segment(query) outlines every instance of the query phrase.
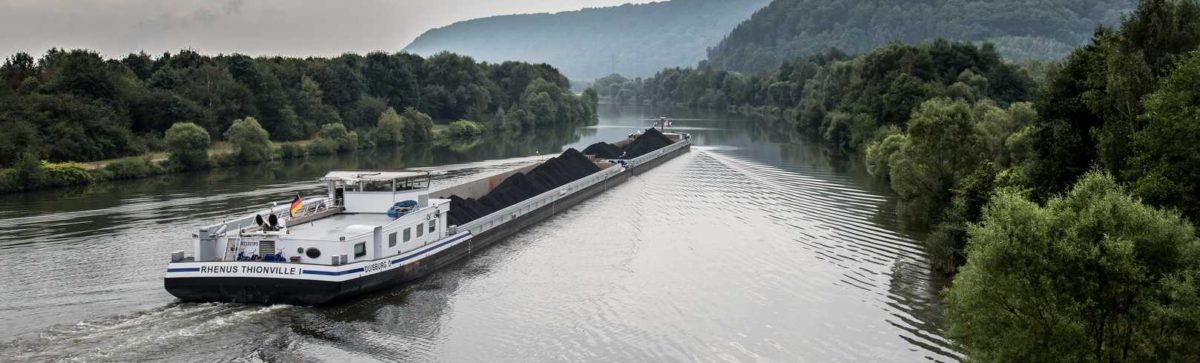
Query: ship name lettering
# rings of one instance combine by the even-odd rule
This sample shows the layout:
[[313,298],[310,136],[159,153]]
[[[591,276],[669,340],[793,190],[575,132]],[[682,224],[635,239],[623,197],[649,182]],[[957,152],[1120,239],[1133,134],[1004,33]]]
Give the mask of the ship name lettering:
[[364,266],[364,272],[369,273],[376,272],[386,268],[390,266],[390,261],[381,261]]
[[200,273],[213,274],[235,274],[239,271],[237,266],[232,266],[216,265],[214,266],[201,266],[199,270]]
[[297,275],[300,270],[296,267],[274,266],[242,266],[242,273],[251,274],[263,274],[286,275]]

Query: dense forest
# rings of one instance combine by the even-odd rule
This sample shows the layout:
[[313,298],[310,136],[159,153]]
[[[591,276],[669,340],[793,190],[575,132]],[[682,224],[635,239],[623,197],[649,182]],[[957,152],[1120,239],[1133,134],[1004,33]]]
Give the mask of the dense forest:
[[[95,52],[84,50],[51,50],[39,59],[21,52],[6,59],[0,70],[0,168],[11,167],[20,159],[59,161],[93,161],[168,149],[163,134],[176,123],[191,122],[220,140],[237,120],[248,118],[265,130],[270,139],[279,141],[309,139],[321,132],[363,134],[378,126],[386,111],[403,112],[409,120],[475,120],[487,128],[517,130],[553,123],[589,121],[595,119],[595,97],[577,96],[569,92],[569,80],[549,65],[514,62],[482,63],[467,57],[443,52],[427,58],[405,53],[346,54],[335,58],[254,58],[242,55],[205,56],[189,50],[157,57],[136,53],[120,59],[105,59]],[[459,123],[453,132],[478,133],[470,124]]]
[[745,75],[708,66],[697,69],[668,69],[647,80],[608,76],[595,83],[599,95],[621,101],[724,108],[761,114],[788,128],[819,138],[837,152],[863,156],[871,173],[890,183],[899,198],[898,212],[906,224],[930,231],[925,239],[934,269],[955,276],[946,295],[948,334],[977,361],[1200,361],[1200,350],[1193,342],[1200,337],[1200,244],[1195,227],[1200,217],[1200,67],[1200,2],[1193,0],[1145,0],[1115,28],[1099,27],[1088,44],[1076,49],[1061,63],[1019,66],[1004,60],[995,46],[937,40],[916,45],[894,43],[853,58],[836,50],[789,61],[766,72]]
[[674,0],[644,4],[628,4],[616,7],[586,9],[552,14],[533,14],[500,16],[464,21],[426,32],[406,47],[405,51],[425,55],[446,51],[467,55],[486,61],[514,60],[551,63],[572,79],[590,80],[613,72],[630,75],[648,76],[663,68],[695,65],[705,58],[705,49],[714,45],[739,23],[747,19],[756,10],[764,6],[770,0]]
[[897,41],[910,43],[941,38],[962,41],[993,43],[1000,54],[1011,59],[1059,60],[1074,48],[1089,41],[1097,24],[1116,24],[1122,12],[1132,9],[1136,0],[1073,1],[1065,0],[1005,0],[997,1],[963,0],[846,1],[834,0],[775,0],[732,31],[724,40],[709,50],[708,63],[723,69],[742,71],[760,71],[776,67],[784,60],[822,53],[834,47],[852,53],[867,52],[889,42]]

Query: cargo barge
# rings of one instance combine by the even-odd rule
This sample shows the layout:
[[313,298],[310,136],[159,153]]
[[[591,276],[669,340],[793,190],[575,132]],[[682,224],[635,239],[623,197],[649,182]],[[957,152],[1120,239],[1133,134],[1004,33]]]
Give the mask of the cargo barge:
[[[193,236],[193,255],[173,251],[164,279],[165,289],[182,301],[307,305],[320,305],[399,285],[425,276],[616,185],[690,150],[690,135],[679,133],[664,133],[651,129],[605,147],[637,152],[627,157],[585,156],[572,149],[553,159],[430,192],[430,173],[421,171],[334,171],[321,178],[328,190],[325,195],[294,199],[255,213],[201,228]],[[661,145],[643,141],[653,137],[662,139]],[[573,169],[564,166],[572,163],[585,167]]]

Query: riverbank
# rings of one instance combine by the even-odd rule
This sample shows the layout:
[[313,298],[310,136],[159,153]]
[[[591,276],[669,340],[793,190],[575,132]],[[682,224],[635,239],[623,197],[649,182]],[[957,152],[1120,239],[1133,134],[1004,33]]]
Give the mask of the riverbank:
[[[225,168],[235,166],[244,166],[347,152],[354,152],[375,147],[365,143],[356,148],[340,148],[318,138],[285,142],[270,142],[270,158],[259,162],[247,162],[236,157],[237,150],[229,142],[215,142],[208,150],[209,163],[201,167],[185,169],[169,165],[170,153],[166,151],[157,151],[141,155],[90,162],[50,162],[42,160],[20,161],[12,168],[0,169],[0,194],[16,193],[35,190],[88,185],[112,181],[137,179],[193,171]],[[481,132],[466,138],[452,132],[449,125],[437,125],[432,128],[433,144],[449,143],[481,137]]]

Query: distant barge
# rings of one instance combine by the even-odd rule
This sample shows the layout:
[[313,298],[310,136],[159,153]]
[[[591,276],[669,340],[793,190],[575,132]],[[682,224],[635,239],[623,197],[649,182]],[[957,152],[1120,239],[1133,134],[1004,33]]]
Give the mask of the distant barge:
[[[331,303],[417,279],[612,187],[690,150],[690,135],[680,133],[663,133],[670,144],[631,159],[587,159],[600,170],[460,225],[451,225],[451,196],[480,199],[515,174],[533,171],[541,162],[436,191],[429,192],[430,173],[421,171],[333,171],[321,179],[328,188],[326,195],[293,200],[260,212],[201,228],[194,236],[194,254],[187,257],[183,251],[173,252],[164,279],[165,290],[184,301],[308,305]],[[640,135],[632,135],[616,145],[631,144]]]

